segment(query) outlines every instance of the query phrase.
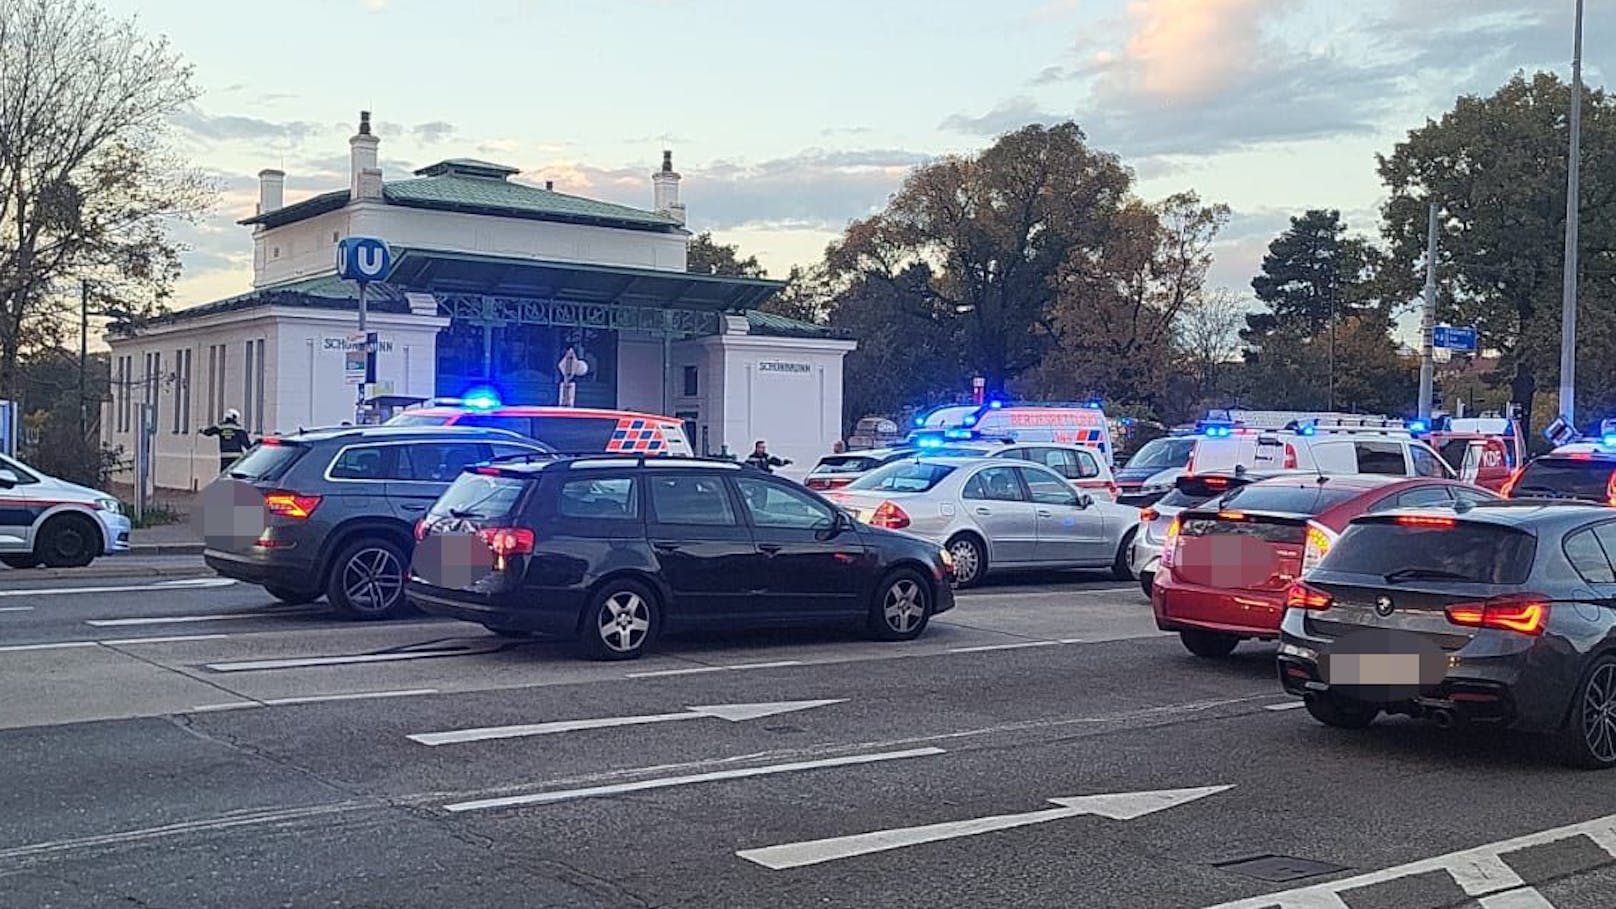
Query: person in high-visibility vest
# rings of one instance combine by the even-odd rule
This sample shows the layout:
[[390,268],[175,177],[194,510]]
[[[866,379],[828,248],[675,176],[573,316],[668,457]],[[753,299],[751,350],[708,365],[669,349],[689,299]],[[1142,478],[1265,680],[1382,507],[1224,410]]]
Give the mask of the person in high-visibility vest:
[[226,410],[220,423],[200,430],[202,435],[218,437],[219,441],[221,474],[227,472],[236,461],[251,447],[253,443],[247,430],[240,425],[240,412],[233,408]]

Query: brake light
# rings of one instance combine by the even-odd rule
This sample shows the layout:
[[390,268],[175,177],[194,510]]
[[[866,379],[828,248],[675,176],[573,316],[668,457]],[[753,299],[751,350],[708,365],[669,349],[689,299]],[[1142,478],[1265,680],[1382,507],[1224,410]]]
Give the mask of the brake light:
[[267,447],[274,447],[281,446],[285,444],[281,439],[273,437],[267,437],[260,440],[260,444]]
[[322,497],[317,495],[304,495],[294,492],[278,490],[264,493],[264,504],[267,511],[276,516],[295,519],[307,519],[321,502]]
[[1284,469],[1290,470],[1297,468],[1298,459],[1296,449],[1294,445],[1287,442],[1284,446]]
[[501,476],[499,468],[488,466],[480,466],[472,468],[472,472],[479,475],[490,476]]
[[1503,498],[1508,499],[1513,497],[1513,493],[1525,470],[1525,466],[1523,465],[1514,469],[1500,490],[1500,494]]
[[1231,521],[1242,521],[1246,520],[1246,513],[1238,511],[1220,511],[1217,515],[1218,520]]
[[1450,529],[1456,526],[1456,520],[1452,518],[1422,515],[1407,515],[1394,518],[1395,523],[1402,526]]
[[880,528],[897,530],[908,527],[911,523],[908,515],[897,505],[890,501],[884,501],[875,510],[870,521],[871,525]]
[[1153,508],[1146,508],[1140,512],[1139,520],[1143,523],[1150,523],[1160,516],[1159,512]]
[[1445,607],[1445,614],[1451,623],[1467,627],[1490,628],[1535,636],[1541,634],[1546,622],[1548,608],[1547,597],[1540,594],[1518,594],[1489,599],[1484,601],[1455,603]]
[[514,555],[530,555],[534,549],[534,535],[531,530],[524,528],[485,528],[478,531],[477,537],[494,552],[496,556],[502,558]]
[[1305,573],[1316,567],[1328,552],[1333,544],[1335,538],[1333,534],[1320,525],[1310,522],[1305,529],[1305,547],[1301,570]]
[[1208,489],[1225,489],[1229,484],[1229,479],[1221,477],[1207,477],[1202,480],[1203,485]]
[[1181,530],[1181,517],[1175,516],[1169,526],[1164,540],[1161,557],[1161,568],[1172,568],[1176,561],[1177,548]]
[[1606,495],[1606,504],[1616,508],[1616,471],[1613,471],[1607,482]]
[[1333,604],[1333,596],[1327,592],[1312,587],[1304,583],[1296,582],[1287,589],[1285,601],[1287,608],[1294,608],[1321,611],[1330,609]]

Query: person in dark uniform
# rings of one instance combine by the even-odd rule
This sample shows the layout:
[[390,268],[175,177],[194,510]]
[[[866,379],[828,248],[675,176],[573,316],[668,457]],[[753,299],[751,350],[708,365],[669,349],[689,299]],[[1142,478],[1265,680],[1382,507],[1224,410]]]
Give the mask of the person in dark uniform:
[[219,440],[221,474],[227,471],[253,444],[248,432],[240,423],[240,412],[233,408],[226,410],[220,423],[200,430],[201,434],[208,436],[217,436]]
[[744,460],[745,464],[771,474],[774,467],[785,466],[791,464],[791,460],[774,457],[767,451],[766,444],[762,439],[755,443],[753,452]]

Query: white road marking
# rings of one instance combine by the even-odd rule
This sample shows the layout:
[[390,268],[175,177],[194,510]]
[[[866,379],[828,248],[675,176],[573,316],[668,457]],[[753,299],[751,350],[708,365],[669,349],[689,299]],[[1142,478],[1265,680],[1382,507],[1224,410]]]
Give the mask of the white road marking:
[[1231,786],[1211,786],[1199,788],[1058,798],[1049,799],[1057,808],[894,829],[738,851],[736,856],[774,870],[782,870],[833,861],[939,841],[976,835],[1085,815],[1095,815],[1117,820],[1130,820],[1203,798],[1227,790]]
[[795,660],[778,661],[707,666],[633,673],[626,673],[627,678],[648,678],[730,671],[740,671],[752,669],[777,668],[804,665],[803,661]]
[[1043,591],[1018,591],[1006,592],[984,591],[956,592],[956,600],[1024,599],[1037,598],[1056,598],[1091,594],[1108,593],[1139,589],[1137,584],[1106,587],[1091,587],[1054,589]]
[[1264,709],[1270,711],[1285,711],[1302,708],[1306,706],[1305,702],[1300,700],[1281,703],[1265,705]]
[[325,610],[310,608],[298,608],[294,609],[269,610],[214,614],[86,620],[85,624],[96,627],[117,627],[191,623],[268,617],[299,616],[319,613]]
[[0,613],[9,612],[18,612],[31,611],[36,607],[28,606],[20,606],[16,607],[0,607]]
[[1338,895],[1347,891],[1437,871],[1447,872],[1466,893],[1490,909],[1522,909],[1549,905],[1544,902],[1529,902],[1534,898],[1542,900],[1535,890],[1524,886],[1519,876],[1501,859],[1501,855],[1585,835],[1616,858],[1616,815],[1607,815],[1593,820],[1546,830],[1352,877],[1220,904],[1208,909],[1312,909],[1316,907],[1345,905]]
[[99,586],[68,588],[54,588],[15,590],[0,590],[0,597],[29,597],[33,596],[165,591],[176,590],[217,588],[234,585],[234,580],[223,578],[198,578],[196,579],[185,579],[141,585]]
[[1008,650],[1054,646],[1061,645],[1060,641],[1047,640],[1045,641],[1033,641],[1013,643],[952,648],[946,652],[950,653],[971,653]]
[[640,716],[612,717],[495,727],[474,728],[454,731],[407,735],[408,739],[429,746],[551,734],[638,725],[645,725],[704,718],[720,718],[734,723],[840,703],[846,699],[834,699],[687,707],[685,712]]
[[219,672],[235,672],[359,664],[481,654],[489,651],[452,651],[407,651],[403,652],[320,657],[292,658],[205,664],[206,668]]
[[230,636],[225,634],[202,634],[198,635],[187,635],[131,638],[114,640],[105,640],[94,642],[104,646],[124,646],[144,644],[177,643],[182,642],[223,639]]
[[214,712],[275,706],[405,697],[437,694],[440,690],[431,688],[419,689],[395,690],[374,692],[296,697],[222,703],[196,706],[192,708],[192,712]]
[[0,646],[0,652],[18,652],[63,649],[95,647],[100,646],[97,641],[70,641],[61,642],[21,645],[12,645]]
[[944,754],[942,748],[929,747],[908,750],[874,753],[712,772],[626,783],[453,803],[443,806],[444,810],[457,813],[485,809],[544,804],[725,780],[749,778],[833,767],[857,765]]

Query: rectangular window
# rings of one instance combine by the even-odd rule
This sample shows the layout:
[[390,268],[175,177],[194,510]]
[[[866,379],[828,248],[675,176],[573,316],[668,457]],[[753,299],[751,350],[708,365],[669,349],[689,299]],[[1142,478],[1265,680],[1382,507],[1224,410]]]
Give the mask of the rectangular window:
[[208,348],[207,387],[206,408],[203,418],[211,422],[216,419],[216,400],[218,365],[217,347],[209,344]]
[[173,396],[174,402],[171,433],[177,435],[181,433],[181,421],[183,410],[183,378],[184,348],[175,350],[174,366],[175,370],[175,381],[173,387]]
[[260,435],[264,432],[265,418],[265,390],[266,368],[264,347],[265,343],[263,339],[255,341],[257,367],[255,375],[254,414],[253,430],[256,435]]
[[244,428],[252,428],[254,416],[252,405],[253,397],[254,347],[252,340],[245,342],[243,385],[243,397],[241,409],[243,413],[242,424]]
[[118,369],[116,410],[116,431],[120,433],[128,431],[130,399],[130,389],[129,384],[131,377],[130,361],[131,357],[126,355],[118,358]]
[[699,376],[697,367],[693,366],[685,366],[683,369],[683,395],[687,397],[693,397],[698,395],[699,391]]
[[192,426],[192,375],[193,351],[189,348],[184,351],[181,389],[183,394],[183,413],[181,429],[182,433],[190,433]]
[[563,517],[591,520],[612,519],[620,520],[637,519],[639,515],[635,480],[631,477],[613,477],[609,478],[571,480],[562,485],[558,502],[558,513]]
[[151,407],[151,432],[155,434],[160,423],[160,411],[162,388],[162,355],[160,351],[151,353],[151,369],[148,376],[150,389],[149,400]]
[[210,416],[211,421],[216,422],[221,419],[226,405],[227,345],[221,343],[218,347],[218,365],[216,409]]
[[664,524],[723,526],[736,526],[738,524],[721,476],[690,476],[648,477],[652,507],[658,522]]

